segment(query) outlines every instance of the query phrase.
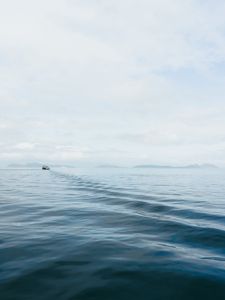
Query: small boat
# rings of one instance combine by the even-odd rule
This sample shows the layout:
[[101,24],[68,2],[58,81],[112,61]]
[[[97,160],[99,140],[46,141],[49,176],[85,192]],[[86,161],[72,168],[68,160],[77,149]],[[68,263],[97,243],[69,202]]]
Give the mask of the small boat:
[[50,170],[50,167],[46,165],[43,165],[42,168],[42,170]]

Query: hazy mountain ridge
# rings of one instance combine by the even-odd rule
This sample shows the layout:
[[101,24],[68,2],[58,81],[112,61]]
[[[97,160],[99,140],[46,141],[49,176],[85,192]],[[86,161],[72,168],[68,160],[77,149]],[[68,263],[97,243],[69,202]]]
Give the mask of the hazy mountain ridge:
[[[142,164],[140,165],[130,166],[132,168],[143,168],[149,169],[147,168],[158,169],[214,169],[219,168],[215,165],[211,164],[193,164],[181,166],[167,165],[162,165],[146,164]],[[30,162],[28,163],[12,163],[7,165],[8,168],[41,168],[44,163],[36,162]],[[69,168],[80,167],[80,165],[78,166],[74,166],[74,164],[69,165],[67,164],[63,165],[59,164],[53,164],[55,163],[50,164],[46,163],[51,167],[60,168]],[[124,166],[115,165],[111,164],[104,164],[96,166],[93,167],[102,168],[123,168]],[[129,166],[126,166],[127,167],[129,168]]]
[[214,168],[212,169],[218,168],[217,166],[210,164],[194,164],[182,166],[165,165],[149,165],[145,164],[147,165],[137,165],[133,167],[136,168],[153,168],[162,169],[166,168],[171,169],[197,169]]

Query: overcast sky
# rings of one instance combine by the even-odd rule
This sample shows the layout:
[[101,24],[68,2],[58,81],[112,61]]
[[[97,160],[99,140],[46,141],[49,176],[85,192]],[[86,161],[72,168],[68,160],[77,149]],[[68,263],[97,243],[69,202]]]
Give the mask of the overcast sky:
[[33,161],[69,163],[73,162],[86,163],[135,164],[143,163],[168,164],[213,163],[225,166],[225,0],[91,0],[0,0],[0,159],[1,163],[13,161]]

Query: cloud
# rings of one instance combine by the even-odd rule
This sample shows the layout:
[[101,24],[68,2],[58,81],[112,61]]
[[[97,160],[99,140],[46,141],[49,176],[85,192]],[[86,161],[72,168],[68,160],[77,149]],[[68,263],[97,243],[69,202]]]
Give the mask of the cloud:
[[225,5],[223,1],[213,1],[145,0],[84,1],[42,0],[35,2],[25,0],[17,1],[13,0],[1,1],[0,19],[2,24],[0,31],[0,130],[1,143],[0,156],[1,160],[10,159],[71,161],[75,160],[135,162],[140,159],[151,161],[171,161],[177,158],[182,164],[191,161],[208,160],[224,162],[223,151],[224,147],[225,125],[224,117],[225,109],[224,96],[225,44],[224,37],[225,23],[224,19]]
[[20,150],[29,151],[34,149],[35,148],[35,144],[24,142],[25,143],[20,143],[15,145],[14,147],[16,150]]

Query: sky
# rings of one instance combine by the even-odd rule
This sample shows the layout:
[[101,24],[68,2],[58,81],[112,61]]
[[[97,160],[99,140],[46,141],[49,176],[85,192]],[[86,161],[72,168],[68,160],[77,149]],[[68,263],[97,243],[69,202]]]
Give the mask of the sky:
[[197,163],[210,163],[225,166],[225,2],[221,0],[86,0],[41,0],[37,1],[25,0],[0,0],[0,163],[39,161],[45,163],[75,164],[108,164],[123,165],[148,164],[171,164],[179,165]]

